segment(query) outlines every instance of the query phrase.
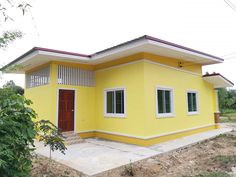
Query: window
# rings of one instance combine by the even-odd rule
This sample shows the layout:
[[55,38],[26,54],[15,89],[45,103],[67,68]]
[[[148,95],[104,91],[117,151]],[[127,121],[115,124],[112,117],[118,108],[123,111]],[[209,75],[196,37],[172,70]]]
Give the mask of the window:
[[173,93],[172,89],[166,88],[157,88],[157,116],[160,117],[168,117],[173,116]]
[[193,91],[188,91],[187,94],[188,113],[190,114],[194,114],[198,113],[198,99],[197,101],[198,97],[197,92]]
[[125,93],[124,89],[120,89],[120,88],[118,89],[113,89],[105,90],[105,116],[110,117],[125,117]]

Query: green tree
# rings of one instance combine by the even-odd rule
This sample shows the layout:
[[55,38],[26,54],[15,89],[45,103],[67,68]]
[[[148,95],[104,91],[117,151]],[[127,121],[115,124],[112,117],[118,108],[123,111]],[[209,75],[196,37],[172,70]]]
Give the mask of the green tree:
[[[0,3],[0,25],[3,26],[3,24],[9,21],[13,21],[14,19],[14,15],[11,15],[10,11],[14,10],[14,12],[20,11],[18,12],[22,14],[23,16],[31,6],[30,4],[24,1],[16,0],[2,0]],[[20,38],[24,35],[23,34],[21,31],[17,30],[7,30],[5,31],[1,31],[0,38],[0,49],[4,49],[5,48],[11,43],[18,38]],[[16,15],[18,15],[17,13]]]
[[220,111],[223,113],[227,110],[231,110],[236,109],[236,90],[228,90],[224,88],[222,88],[218,90],[218,94],[219,102]]
[[13,80],[8,81],[5,85],[4,83],[3,88],[8,88],[12,90],[14,92],[18,94],[23,95],[24,93],[24,89],[21,87],[15,84]]
[[218,95],[219,103],[219,107],[221,112],[226,108],[226,104],[227,94],[227,90],[224,88],[220,88],[222,89],[218,89]]
[[23,177],[28,176],[31,169],[32,164],[31,160],[32,154],[34,150],[34,138],[36,133],[33,120],[36,116],[36,113],[29,107],[32,102],[26,99],[22,96],[15,93],[12,89],[6,88],[2,88],[0,91],[0,153],[0,171],[1,177]]

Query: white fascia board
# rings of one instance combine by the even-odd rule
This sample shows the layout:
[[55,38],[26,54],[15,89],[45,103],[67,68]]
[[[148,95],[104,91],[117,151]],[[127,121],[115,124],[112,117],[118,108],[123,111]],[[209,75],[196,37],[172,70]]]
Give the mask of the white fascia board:
[[25,62],[26,62],[39,54],[39,51],[35,51],[26,56],[22,59],[16,62],[16,66],[17,65],[19,64],[19,65]]
[[206,64],[210,62],[211,63],[222,63],[223,61],[216,59],[212,57],[201,54],[191,51],[183,49],[177,47],[151,40],[147,39],[143,39],[127,44],[104,52],[100,54],[97,54],[93,55],[90,62],[95,64],[104,58],[109,56],[130,50],[136,47],[143,46],[141,45],[149,44],[157,47],[164,48],[174,51],[178,52],[183,53],[183,56],[185,56],[184,54],[190,55],[202,58],[206,60]]
[[91,59],[88,57],[78,56],[66,54],[56,53],[55,52],[41,51],[39,49],[38,54],[42,55],[55,57],[66,58],[78,60],[83,61],[88,61]]
[[115,48],[108,51],[102,52],[103,53],[93,55],[91,59],[92,59],[92,62],[96,63],[96,61],[98,61],[103,58],[114,54],[130,50],[136,47],[146,44],[148,44],[147,39],[143,39],[127,44],[124,45],[119,47],[115,47]]
[[[14,64],[13,65],[14,66],[20,66],[21,68],[21,64],[23,67],[23,63],[24,63],[30,60],[34,57],[38,55],[38,51],[35,51],[31,53],[18,61]],[[11,73],[20,74],[24,74],[24,71],[20,70],[16,70],[10,71],[11,70],[7,71],[7,70],[3,72],[5,73]],[[12,67],[12,64],[11,66],[8,67]]]
[[203,79],[207,82],[211,83],[214,87],[215,88],[220,88],[233,87],[234,85],[224,78],[220,76],[211,76],[207,77],[203,77]]
[[66,54],[56,53],[57,52],[42,51],[38,50],[33,52],[17,62],[17,64],[19,64],[24,63],[38,55],[42,56],[43,57],[50,57],[54,58],[51,60],[55,61],[57,59],[63,60],[66,59],[66,61],[77,62],[93,64],[101,63],[106,61],[105,57],[111,56],[115,54],[117,54],[128,51],[140,46],[150,44],[157,47],[164,48],[174,51],[180,52],[184,54],[196,56],[205,59],[207,63],[207,61],[214,63],[222,63],[223,61],[218,60],[212,57],[200,54],[190,51],[176,47],[170,45],[147,39],[141,39],[127,44],[125,44],[119,47],[116,47],[107,51],[93,55],[91,56],[93,57],[79,56]]
[[234,85],[224,78],[220,76],[219,77],[223,80],[224,80],[226,86],[227,83],[227,87],[233,87]]
[[176,47],[166,44],[161,43],[156,41],[150,40],[148,40],[148,43],[154,45],[164,48],[165,48],[176,51],[183,53],[192,55],[203,58],[213,61],[215,61],[217,63],[222,63],[223,61],[216,59],[212,57],[201,54],[191,51],[183,49]]

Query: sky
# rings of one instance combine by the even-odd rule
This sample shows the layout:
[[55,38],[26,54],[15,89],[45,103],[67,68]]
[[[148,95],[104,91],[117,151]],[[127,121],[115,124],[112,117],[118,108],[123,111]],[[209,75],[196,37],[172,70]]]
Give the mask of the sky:
[[[236,84],[236,8],[232,9],[224,0],[177,0],[179,1],[168,0],[85,0],[24,0],[31,4],[32,8],[23,17],[19,11],[10,11],[15,21],[9,21],[1,25],[0,33],[5,30],[14,29],[21,30],[24,34],[23,38],[18,40],[11,44],[5,49],[0,51],[0,66],[3,66],[21,55],[35,46],[55,49],[86,54],[90,54],[132,39],[145,35],[149,35],[218,56],[226,59],[223,64],[217,64],[209,66],[205,66],[203,71],[218,72],[225,76]],[[1,74],[0,85],[4,84],[8,80],[12,80],[20,86],[24,86],[24,75],[6,74]],[[236,5],[236,0],[229,0],[234,4]]]

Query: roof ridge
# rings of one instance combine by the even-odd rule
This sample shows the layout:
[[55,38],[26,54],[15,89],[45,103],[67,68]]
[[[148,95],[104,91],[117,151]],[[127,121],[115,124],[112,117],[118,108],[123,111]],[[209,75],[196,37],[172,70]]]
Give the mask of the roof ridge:
[[115,45],[111,47],[105,49],[94,53],[90,55],[93,57],[95,55],[97,55],[105,52],[109,50],[113,50],[112,49],[120,47],[129,43],[143,39],[147,39],[146,38],[145,36],[147,35],[142,35],[144,36],[138,37],[137,38],[124,42],[117,45]]

